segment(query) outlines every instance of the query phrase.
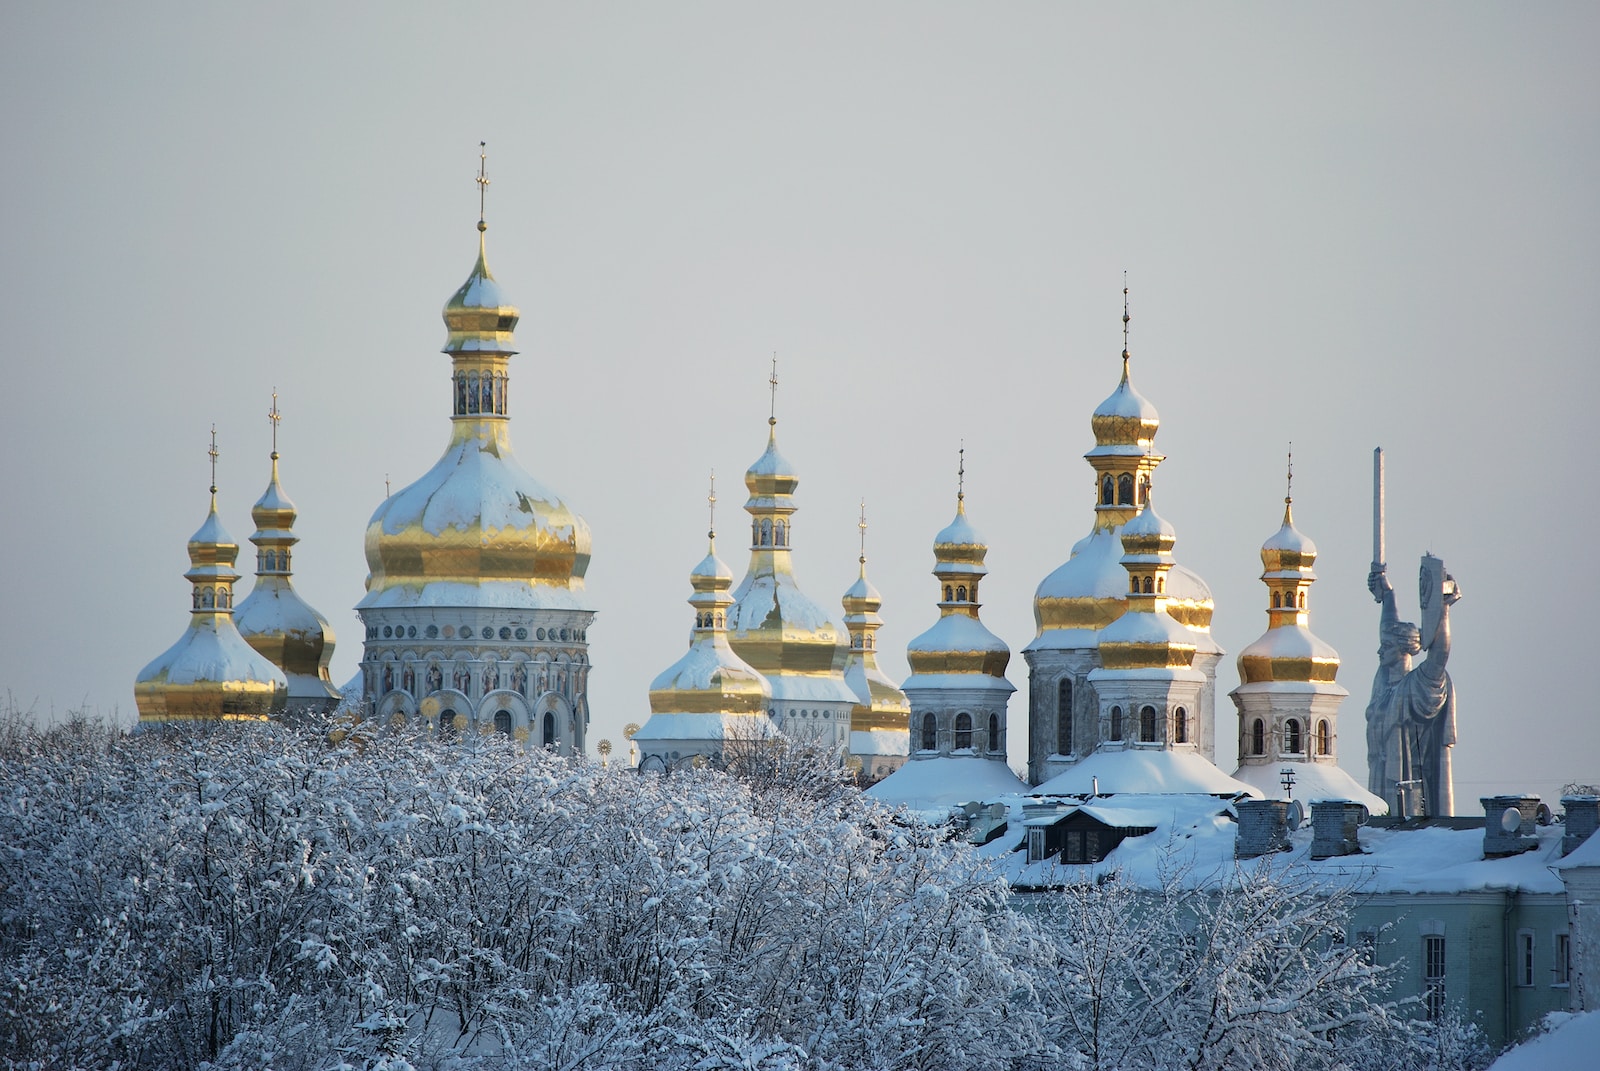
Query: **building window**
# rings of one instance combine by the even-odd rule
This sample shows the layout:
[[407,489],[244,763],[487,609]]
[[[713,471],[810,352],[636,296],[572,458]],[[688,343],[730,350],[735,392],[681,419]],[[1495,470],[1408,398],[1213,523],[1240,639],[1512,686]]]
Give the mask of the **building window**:
[[952,586],[948,584],[944,586],[944,602],[953,602],[953,590]]
[[1274,609],[1281,608],[1282,605],[1281,594],[1277,592],[1272,592],[1272,606]]
[[937,728],[935,716],[931,713],[926,713],[923,718],[921,736],[921,750],[932,751],[937,749]]
[[448,708],[440,712],[439,719],[439,732],[441,737],[453,738],[456,733],[457,712]]
[[1264,754],[1264,721],[1258,718],[1252,722],[1251,733],[1250,754],[1258,756]]
[[496,712],[494,719],[495,730],[500,733],[510,736],[512,732],[512,714],[507,710],[502,709]]
[[1189,733],[1187,712],[1184,708],[1180,707],[1174,711],[1174,741],[1181,744],[1189,742]]
[[992,752],[1000,750],[1001,742],[998,716],[991,712],[988,721],[988,750]]
[[1557,986],[1566,986],[1570,985],[1571,969],[1571,954],[1569,933],[1561,932],[1554,935],[1554,957],[1553,984]]
[[1329,722],[1325,719],[1318,722],[1317,730],[1317,753],[1322,756],[1328,756],[1331,752],[1331,730]]
[[1113,706],[1111,710],[1110,719],[1110,729],[1109,736],[1112,741],[1120,741],[1122,738],[1122,711],[1120,706]]
[[1154,706],[1146,705],[1141,708],[1139,716],[1140,720],[1139,730],[1141,742],[1150,743],[1156,741],[1156,712]]
[[553,749],[557,745],[555,720],[553,712],[548,711],[543,715],[542,724],[542,747]]
[[1298,719],[1291,718],[1286,721],[1284,734],[1285,746],[1285,752],[1291,754],[1300,754],[1302,750],[1301,727]]
[[1100,501],[1101,505],[1112,505],[1114,497],[1114,482],[1111,474],[1105,474],[1101,482]]
[[1123,473],[1118,477],[1118,505],[1134,505],[1134,482],[1131,474]]
[[1057,724],[1057,753],[1065,755],[1071,754],[1073,745],[1072,734],[1072,722],[1073,716],[1072,703],[1073,681],[1069,678],[1063,678],[1058,685]]
[[1441,935],[1430,935],[1423,938],[1424,967],[1423,992],[1426,1018],[1431,1021],[1439,1019],[1444,1012],[1445,988],[1445,938]]
[[770,519],[762,519],[760,525],[760,546],[768,546],[772,545],[772,523]]
[[1515,983],[1518,987],[1530,987],[1534,986],[1535,956],[1535,943],[1533,930],[1522,930],[1517,933],[1516,942],[1516,956],[1514,965]]
[[968,601],[967,596],[967,589],[965,585],[958,585],[956,591],[956,597],[958,602],[964,602]]
[[954,724],[954,737],[953,750],[970,749],[972,745],[972,722],[969,714],[963,712],[957,714]]
[[1085,862],[1084,855],[1083,833],[1079,831],[1068,831],[1066,835],[1066,862],[1080,864]]
[[1306,593],[1302,591],[1298,595],[1298,607],[1301,611],[1306,609]]

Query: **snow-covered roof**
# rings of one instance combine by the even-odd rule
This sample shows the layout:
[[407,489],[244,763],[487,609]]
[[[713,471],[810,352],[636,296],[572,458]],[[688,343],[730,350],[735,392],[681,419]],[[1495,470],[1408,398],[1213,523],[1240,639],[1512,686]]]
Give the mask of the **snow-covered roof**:
[[935,536],[934,542],[935,546],[971,546],[986,545],[984,538],[969,521],[964,509],[958,509],[955,519]]
[[697,639],[680,659],[656,676],[649,686],[652,692],[669,690],[703,692],[717,687],[727,679],[742,681],[759,689],[763,695],[770,695],[770,688],[764,678],[735,653],[723,638],[719,643],[708,635]]
[[728,715],[713,713],[654,713],[634,735],[633,741],[650,741],[721,742],[728,739],[747,740],[760,740],[776,735],[771,722],[765,715]]
[[902,731],[852,731],[849,735],[849,753],[856,755],[871,755],[904,756],[909,754],[909,732]]
[[776,612],[784,628],[796,628],[812,631],[834,626],[830,615],[808,597],[799,587],[791,572],[749,572],[733,594],[735,601],[728,614],[728,628],[731,633],[758,630],[779,622],[771,620]]
[[1125,374],[1117,387],[1094,411],[1093,415],[1136,419],[1145,423],[1154,424],[1159,422],[1159,416],[1153,404],[1133,387],[1129,378]]
[[913,758],[898,770],[866,790],[865,795],[886,803],[904,806],[913,811],[938,811],[940,816],[952,806],[977,800],[991,800],[1025,794],[1031,789],[1002,762],[976,757],[954,756],[939,756],[927,758]]
[[1600,835],[1591,834],[1575,849],[1555,864],[1558,869],[1565,869],[1583,867],[1600,867]]
[[788,702],[846,702],[854,706],[859,700],[855,692],[845,681],[841,672],[838,676],[830,675],[773,674],[767,677],[773,699]]
[[1009,653],[1009,647],[976,618],[960,613],[952,613],[940,617],[931,627],[908,643],[907,652],[978,651],[1003,651]]
[[1287,768],[1294,770],[1293,798],[1307,803],[1322,800],[1351,800],[1364,804],[1372,815],[1386,815],[1390,808],[1384,800],[1369,791],[1352,776],[1334,763],[1283,761],[1277,763],[1244,765],[1234,772],[1233,777],[1257,789],[1264,798],[1281,798],[1283,791],[1280,770]]
[[450,528],[465,530],[479,525],[486,532],[540,527],[548,530],[548,538],[563,542],[572,538],[574,525],[581,529],[586,550],[588,541],[588,526],[565,506],[559,497],[525,470],[504,444],[465,436],[454,439],[440,459],[418,480],[394,494],[377,508],[369,524],[381,524],[383,533],[392,535],[415,524],[434,536]]
[[369,594],[358,603],[358,609],[382,609],[400,607],[476,607],[539,610],[586,610],[582,597],[567,588],[520,581],[491,581],[475,583],[452,581],[434,581],[418,586],[395,585]]
[[1099,750],[1035,789],[1040,794],[1088,795],[1095,792],[1108,793],[1245,795],[1261,797],[1260,790],[1226,775],[1212,763],[1196,753],[1130,746],[1122,751]]
[[1593,1067],[1600,1048],[1600,1012],[1590,1011],[1582,1013],[1556,1012],[1547,1016],[1544,1023],[1547,1031],[1507,1050],[1489,1067],[1488,1071],[1579,1071]]
[[1286,521],[1279,530],[1264,542],[1262,549],[1266,551],[1285,551],[1297,553],[1307,557],[1313,557],[1318,553],[1313,541],[1298,530],[1290,521]]

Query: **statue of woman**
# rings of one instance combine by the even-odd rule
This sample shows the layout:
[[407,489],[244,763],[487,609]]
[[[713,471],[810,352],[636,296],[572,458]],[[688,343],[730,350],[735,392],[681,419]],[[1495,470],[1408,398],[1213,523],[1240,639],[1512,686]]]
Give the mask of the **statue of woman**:
[[[1368,577],[1369,590],[1382,607],[1379,662],[1366,715],[1370,791],[1398,808],[1397,785],[1415,781],[1422,790],[1422,812],[1432,816],[1452,814],[1454,808],[1450,750],[1456,742],[1454,689],[1446,669],[1451,645],[1448,608],[1461,598],[1459,590],[1439,559],[1424,555],[1419,583],[1423,618],[1433,633],[1425,638],[1416,625],[1399,620],[1392,586],[1382,564],[1375,565]],[[1412,656],[1425,649],[1427,657],[1413,669]]]

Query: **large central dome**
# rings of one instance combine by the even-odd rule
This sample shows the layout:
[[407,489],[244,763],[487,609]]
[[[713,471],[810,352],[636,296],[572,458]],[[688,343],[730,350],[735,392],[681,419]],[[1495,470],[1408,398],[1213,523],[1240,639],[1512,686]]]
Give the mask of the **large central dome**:
[[444,352],[452,356],[452,435],[444,455],[423,477],[383,501],[370,520],[364,541],[370,574],[360,609],[406,606],[487,606],[536,609],[577,609],[591,550],[588,524],[517,462],[510,444],[506,369],[520,312],[505,302],[487,266],[481,233],[479,256],[471,274],[445,306],[444,317],[449,334]]

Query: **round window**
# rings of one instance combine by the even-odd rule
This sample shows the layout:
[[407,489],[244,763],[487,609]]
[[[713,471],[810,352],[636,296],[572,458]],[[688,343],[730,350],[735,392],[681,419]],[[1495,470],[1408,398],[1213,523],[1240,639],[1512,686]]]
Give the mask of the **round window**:
[[393,633],[392,627],[388,626],[384,626],[383,630],[383,634],[384,638],[391,638]]
[[484,639],[491,639],[494,634],[494,630],[488,626],[484,626],[481,630],[481,637]]
[[416,638],[416,630],[415,626],[407,626],[407,634],[408,638]]
[[527,628],[523,627],[518,627],[515,631],[515,637],[519,640],[526,640],[528,636]]
[[499,638],[502,640],[509,640],[511,637],[511,629],[508,627],[501,627],[499,630]]
[[438,626],[429,624],[426,628],[425,637],[431,639],[437,637],[439,633]]
[[561,640],[566,641],[569,637],[568,630],[564,628],[560,630],[560,636]]
[[541,627],[537,629],[537,639],[542,640],[546,639],[546,630]]

